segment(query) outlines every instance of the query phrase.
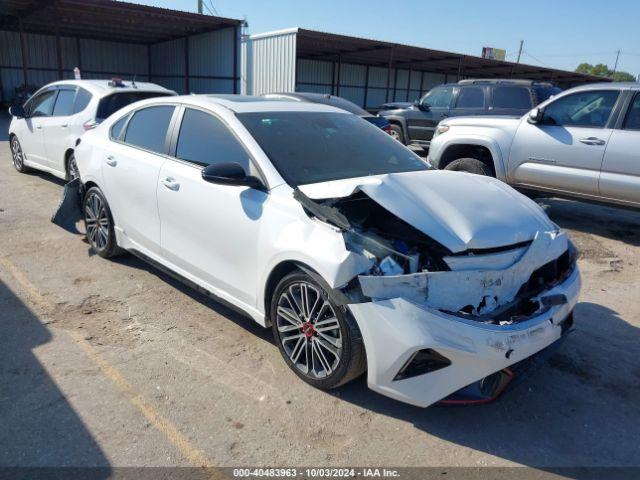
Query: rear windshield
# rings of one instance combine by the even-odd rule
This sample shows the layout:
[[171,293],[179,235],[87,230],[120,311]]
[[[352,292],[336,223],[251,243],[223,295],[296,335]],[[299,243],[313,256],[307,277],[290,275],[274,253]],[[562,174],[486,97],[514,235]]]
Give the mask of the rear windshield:
[[533,88],[536,96],[537,103],[541,103],[546,100],[552,95],[556,95],[562,91],[559,87],[551,86],[537,86]]
[[99,103],[95,119],[100,121],[105,119],[118,110],[132,103],[149,98],[169,96],[172,95],[170,93],[156,92],[123,92],[112,94],[102,99]]

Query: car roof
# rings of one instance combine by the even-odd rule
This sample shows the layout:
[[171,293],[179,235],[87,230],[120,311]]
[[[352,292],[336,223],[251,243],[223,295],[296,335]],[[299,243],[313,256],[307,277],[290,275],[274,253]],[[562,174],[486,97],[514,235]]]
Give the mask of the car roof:
[[579,86],[571,88],[570,91],[575,91],[598,90],[602,89],[613,90],[640,90],[640,83],[634,82],[598,82]]
[[525,79],[465,79],[453,84],[456,85],[494,85],[498,84],[503,85],[511,85],[534,86],[555,86],[554,83],[541,81]]
[[146,82],[138,82],[122,81],[123,86],[110,86],[111,80],[91,79],[92,80],[64,80],[51,83],[46,87],[57,86],[80,86],[94,94],[101,96],[105,96],[112,93],[121,92],[141,91],[146,92],[156,92],[171,93],[175,94],[175,92],[154,83]]
[[198,106],[206,109],[215,106],[221,106],[235,113],[287,111],[328,112],[349,113],[341,109],[331,106],[322,104],[282,99],[271,99],[259,96],[240,95],[230,94],[215,94],[195,95],[184,95],[168,98],[155,98],[136,103],[140,106],[142,103],[149,104],[167,102],[177,102],[186,105]]

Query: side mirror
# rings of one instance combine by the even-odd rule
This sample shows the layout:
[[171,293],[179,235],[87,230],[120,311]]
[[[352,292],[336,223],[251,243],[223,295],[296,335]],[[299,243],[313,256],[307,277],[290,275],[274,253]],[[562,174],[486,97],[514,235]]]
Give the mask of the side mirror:
[[14,106],[9,107],[9,114],[14,117],[19,118],[26,118],[26,113],[23,107],[18,105]]
[[417,101],[417,106],[419,110],[424,111],[429,111],[430,109],[429,105],[419,101]]
[[535,108],[530,111],[528,115],[528,119],[529,123],[534,124],[541,122],[543,118],[544,112],[541,108]]
[[212,164],[205,167],[202,171],[202,179],[208,182],[225,185],[244,186],[264,191],[265,187],[260,179],[254,176],[248,176],[243,168],[239,163],[233,162],[228,163]]

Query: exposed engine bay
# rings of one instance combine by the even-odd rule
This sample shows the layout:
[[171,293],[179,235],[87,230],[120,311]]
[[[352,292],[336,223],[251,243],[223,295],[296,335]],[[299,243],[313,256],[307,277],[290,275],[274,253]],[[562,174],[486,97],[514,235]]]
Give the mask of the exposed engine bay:
[[368,269],[354,273],[354,279],[340,289],[353,303],[398,298],[403,298],[449,314],[472,320],[501,325],[517,323],[544,312],[552,306],[567,302],[562,295],[544,296],[544,292],[566,279],[574,271],[577,252],[564,233],[557,230],[536,232],[531,239],[515,244],[482,249],[470,249],[460,252],[454,252],[379,204],[358,187],[351,195],[339,198],[311,199],[298,189],[293,194],[309,215],[340,229],[347,249],[366,258]]

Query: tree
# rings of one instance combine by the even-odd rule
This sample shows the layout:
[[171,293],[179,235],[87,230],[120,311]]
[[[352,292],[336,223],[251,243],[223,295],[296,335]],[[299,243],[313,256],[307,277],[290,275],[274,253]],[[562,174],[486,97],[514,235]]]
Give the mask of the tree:
[[605,77],[609,77],[616,81],[636,81],[635,77],[631,74],[627,72],[621,71],[616,71],[615,73],[609,69],[607,65],[603,64],[592,65],[588,63],[582,63],[574,70],[578,73],[587,74]]

